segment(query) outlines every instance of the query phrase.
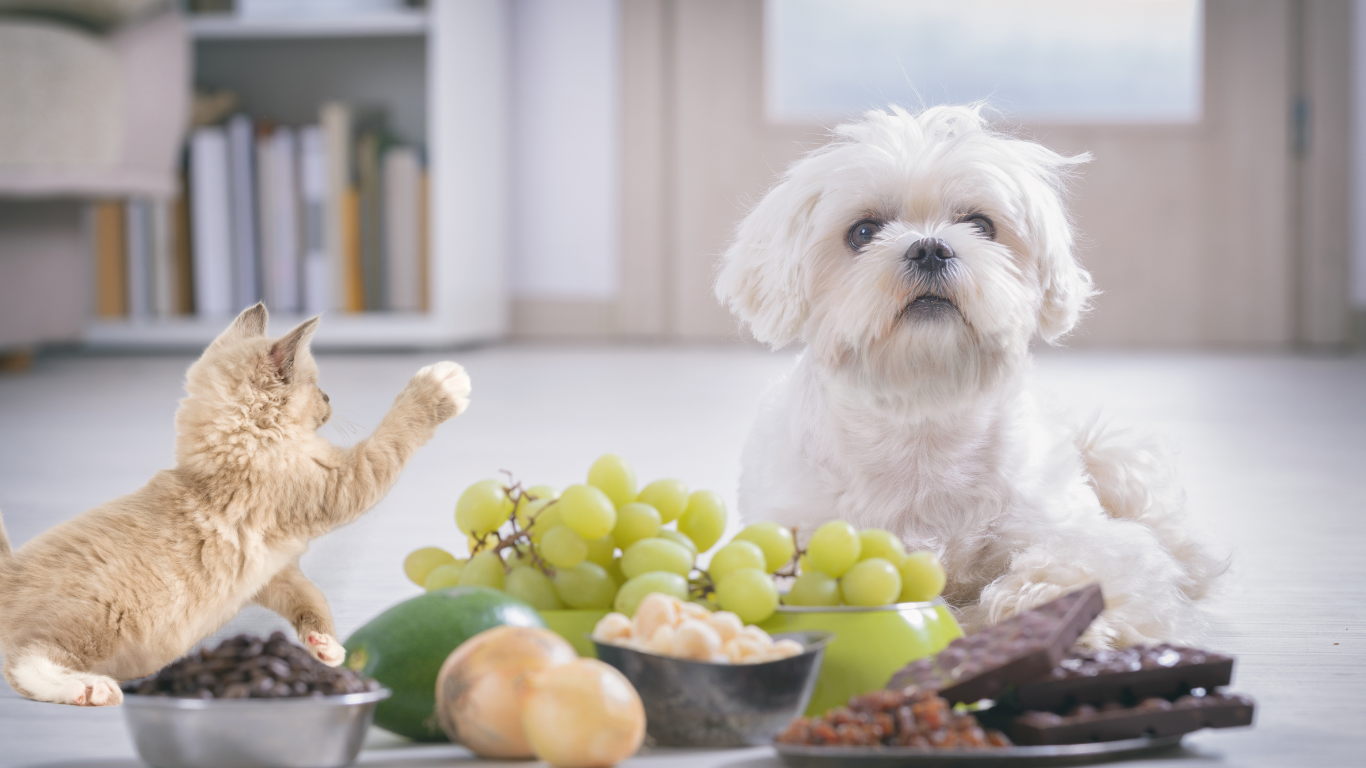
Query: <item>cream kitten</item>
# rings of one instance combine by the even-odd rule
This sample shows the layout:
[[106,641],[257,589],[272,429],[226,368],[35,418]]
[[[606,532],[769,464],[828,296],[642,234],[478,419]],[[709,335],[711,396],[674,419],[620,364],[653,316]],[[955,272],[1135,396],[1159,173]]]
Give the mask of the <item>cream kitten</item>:
[[183,654],[253,601],[289,619],[309,653],[331,666],[344,659],[324,596],[299,570],[298,561],[312,539],[357,519],[387,492],[414,451],[432,437],[437,426],[467,408],[471,382],[459,364],[443,362],[423,368],[411,379],[373,434],[349,449],[336,448],[316,433],[332,414],[328,397],[318,386],[318,369],[307,347],[319,320],[308,320],[278,340],[265,337],[267,311],[259,304],[243,312],[188,371],[185,397],[177,413],[176,468],[160,472],[143,488],[51,529],[12,554],[0,525],[0,651],[5,655],[4,677],[18,693],[36,700],[79,705],[114,705],[123,701],[117,681],[149,675]]

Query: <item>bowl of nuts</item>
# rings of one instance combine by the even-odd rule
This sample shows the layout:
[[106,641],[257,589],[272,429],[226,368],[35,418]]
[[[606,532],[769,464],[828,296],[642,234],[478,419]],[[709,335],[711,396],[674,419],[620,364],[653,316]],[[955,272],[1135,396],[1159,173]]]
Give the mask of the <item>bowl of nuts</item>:
[[355,760],[374,715],[375,706],[391,694],[374,680],[364,680],[349,669],[328,667],[278,632],[267,638],[236,636],[211,649],[202,649],[170,665],[153,676],[125,683],[124,713],[141,759],[154,768],[343,768]]
[[722,611],[713,613],[698,605],[655,592],[641,602],[633,618],[610,613],[599,622],[592,635],[599,659],[621,671],[638,692],[646,710],[647,733],[658,746],[728,747],[766,744],[806,708],[817,678],[825,646],[833,636],[825,632],[797,632],[772,636],[755,626],[744,626],[735,614]]

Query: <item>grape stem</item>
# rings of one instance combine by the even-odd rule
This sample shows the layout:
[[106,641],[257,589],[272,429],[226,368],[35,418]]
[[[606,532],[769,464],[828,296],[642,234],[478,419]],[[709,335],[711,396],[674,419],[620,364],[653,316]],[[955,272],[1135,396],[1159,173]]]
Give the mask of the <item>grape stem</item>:
[[[794,578],[799,575],[799,566],[800,558],[806,554],[806,550],[799,546],[795,546],[794,553],[790,561],[781,568],[773,573],[773,577],[785,577]],[[798,541],[798,526],[793,526],[791,530],[794,542]]]
[[[487,549],[500,554],[504,549],[515,548],[524,541],[526,545],[525,551],[530,555],[532,565],[548,577],[554,578],[555,574],[554,568],[540,557],[537,545],[531,539],[530,529],[541,515],[559,500],[552,500],[528,520],[528,528],[522,528],[517,518],[517,511],[525,501],[535,501],[538,497],[527,492],[508,470],[499,470],[507,476],[509,484],[502,488],[514,504],[508,515],[508,522],[512,530],[505,534],[494,532],[496,539],[491,545],[486,538],[476,541],[471,550],[471,556]],[[511,573],[513,567],[499,555],[506,573]]]
[[708,598],[715,593],[715,583],[708,571],[700,569],[695,569],[694,573],[689,580],[689,594],[694,597],[704,599]]

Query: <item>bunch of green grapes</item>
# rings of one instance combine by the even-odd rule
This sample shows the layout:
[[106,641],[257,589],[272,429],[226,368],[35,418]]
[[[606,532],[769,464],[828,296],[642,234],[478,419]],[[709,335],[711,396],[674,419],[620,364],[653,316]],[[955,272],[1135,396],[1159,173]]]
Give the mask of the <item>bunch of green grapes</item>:
[[899,538],[887,531],[879,529],[857,530],[843,520],[833,520],[822,525],[815,531],[801,560],[801,567],[785,599],[785,604],[801,606],[830,606],[845,605],[871,607],[903,602],[918,602],[932,600],[942,592],[946,581],[945,572],[937,556],[929,551],[906,552]]
[[[858,531],[842,520],[828,522],[815,531],[805,553],[797,549],[792,531],[770,521],[750,525],[715,553],[706,572],[719,607],[736,613],[749,624],[761,622],[773,614],[779,603],[798,606],[881,606],[895,603],[930,600],[939,595],[945,583],[944,570],[932,552],[924,551],[907,554],[900,540],[886,530],[870,529]],[[781,596],[777,587],[776,577],[792,577],[788,592]]]
[[638,490],[635,472],[622,457],[606,453],[590,467],[585,483],[571,485],[559,492],[547,486],[506,485],[497,480],[482,480],[465,489],[456,505],[457,528],[469,538],[471,558],[461,559],[437,547],[424,547],[409,554],[403,566],[410,580],[430,591],[455,586],[484,586],[503,590],[541,610],[576,609],[617,610],[630,616],[647,593],[662,592],[686,599],[703,596],[697,582],[696,558],[716,545],[726,527],[727,512],[720,495],[708,490],[690,491],[685,483],[672,479],[657,480]]

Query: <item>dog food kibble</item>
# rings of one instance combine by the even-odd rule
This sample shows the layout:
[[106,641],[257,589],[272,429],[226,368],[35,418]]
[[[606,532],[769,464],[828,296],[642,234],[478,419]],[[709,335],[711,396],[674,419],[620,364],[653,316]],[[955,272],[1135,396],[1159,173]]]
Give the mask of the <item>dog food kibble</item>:
[[305,649],[290,642],[282,632],[276,632],[266,639],[243,635],[226,640],[214,649],[202,649],[171,664],[149,677],[124,683],[123,690],[129,694],[211,699],[315,697],[374,691],[380,687],[377,681],[363,679],[349,669],[330,667],[309,655]]
[[810,745],[855,746],[897,746],[951,748],[986,748],[1011,746],[1010,740],[998,731],[983,729],[972,714],[954,712],[948,702],[929,691],[909,690],[880,690],[851,698],[848,706],[831,710],[823,716],[795,719],[777,739],[781,743]]

